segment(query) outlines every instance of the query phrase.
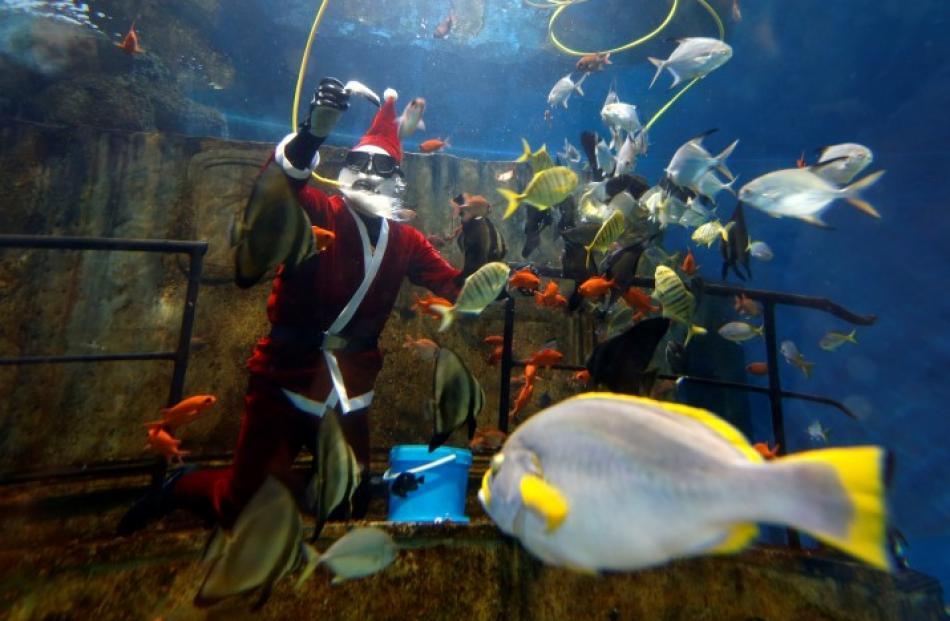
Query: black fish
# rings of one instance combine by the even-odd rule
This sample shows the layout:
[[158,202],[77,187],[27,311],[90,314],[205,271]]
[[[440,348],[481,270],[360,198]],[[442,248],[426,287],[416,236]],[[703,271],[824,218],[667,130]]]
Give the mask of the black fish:
[[540,210],[533,206],[526,204],[526,216],[523,229],[525,237],[525,241],[522,250],[522,257],[526,258],[540,245],[540,236],[542,231],[553,222],[553,216],[550,210]]
[[607,181],[605,186],[608,202],[621,192],[628,191],[634,198],[638,199],[651,187],[646,178],[640,175],[626,173],[613,177]]
[[561,234],[564,241],[564,251],[562,257],[562,278],[584,281],[593,274],[588,268],[587,262],[588,254],[585,248],[593,239],[602,224],[596,223],[587,223],[568,229],[562,230]]
[[574,227],[576,219],[576,202],[573,193],[564,200],[556,205],[560,215],[558,220],[557,229],[559,234]]
[[580,140],[583,149],[587,157],[589,163],[593,181],[601,181],[604,176],[604,172],[598,165],[596,154],[596,145],[598,141],[598,135],[593,132],[585,131],[581,133]]
[[420,484],[424,483],[424,476],[417,476],[410,472],[403,472],[398,475],[392,483],[390,488],[393,494],[402,498],[406,498],[408,493],[417,490]]
[[607,254],[602,265],[603,276],[609,280],[614,280],[617,285],[617,290],[623,292],[633,285],[633,281],[636,277],[639,261],[643,253],[658,235],[639,240]]
[[[721,279],[726,280],[730,267],[740,279],[744,281],[752,276],[750,267],[749,236],[744,217],[744,213],[741,202],[738,202],[727,226],[728,230],[728,241],[720,239],[720,248],[723,259],[723,264],[721,274]],[[744,267],[747,275],[743,275],[739,269],[739,263]]]
[[667,175],[664,175],[661,179],[658,185],[662,189],[669,195],[677,199],[685,204],[692,198],[696,198],[696,193],[689,189],[678,185]]
[[591,385],[604,384],[610,391],[637,395],[650,394],[656,373],[646,371],[658,345],[669,329],[670,319],[659,317],[641,321],[616,337],[596,346],[585,365],[591,376]]
[[543,409],[549,407],[553,401],[553,399],[549,393],[545,392],[540,395],[538,402],[538,406]]
[[460,249],[464,253],[463,276],[466,277],[488,262],[501,260],[508,253],[504,238],[492,222],[486,217],[474,217],[463,223],[457,242]]
[[476,418],[485,403],[485,392],[458,355],[446,347],[442,347],[439,351],[435,367],[434,386],[434,398],[430,404],[434,412],[434,432],[428,446],[430,453],[443,444],[455,430],[460,428],[467,423],[469,440],[473,437],[476,429]]
[[682,375],[686,373],[687,359],[687,350],[683,344],[675,340],[671,340],[667,342],[665,350],[665,357],[670,369],[671,373],[675,375]]

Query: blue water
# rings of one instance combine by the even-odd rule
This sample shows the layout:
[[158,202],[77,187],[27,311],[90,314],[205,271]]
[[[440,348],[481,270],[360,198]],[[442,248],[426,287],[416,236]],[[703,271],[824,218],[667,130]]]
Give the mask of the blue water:
[[[834,230],[820,230],[795,220],[774,220],[752,209],[745,212],[753,238],[768,241],[777,256],[771,263],[754,262],[754,287],[828,297],[857,312],[877,315],[875,325],[857,330],[859,344],[831,353],[820,350],[816,342],[828,329],[843,330],[848,326],[818,311],[779,310],[780,339],[792,339],[816,366],[812,379],[781,362],[784,388],[839,398],[861,416],[852,422],[833,409],[793,402],[785,403],[789,451],[811,447],[805,428],[816,419],[831,429],[834,445],[881,444],[897,454],[897,469],[891,500],[894,522],[910,540],[910,566],[939,577],[950,591],[950,383],[944,378],[950,366],[950,297],[945,292],[950,228],[944,203],[950,159],[950,38],[947,33],[950,5],[944,0],[795,0],[740,0],[742,21],[731,21],[728,0],[713,3],[722,14],[734,58],[689,91],[650,131],[651,150],[636,170],[655,183],[677,147],[690,137],[717,127],[705,144],[716,152],[738,137],[740,144],[728,163],[741,184],[771,170],[793,166],[802,151],[813,161],[817,146],[856,141],[872,148],[876,160],[869,170],[886,169],[886,176],[865,195],[884,217],[876,221],[841,201],[826,214]],[[484,28],[474,39],[417,37],[422,18],[430,29],[448,13],[449,1],[351,3],[366,8],[366,22],[354,21],[341,0],[331,2],[313,48],[302,100],[308,100],[316,81],[324,75],[360,80],[378,91],[394,86],[405,100],[425,96],[427,130],[404,145],[410,150],[427,137],[450,137],[454,155],[505,160],[519,153],[522,136],[535,148],[545,142],[553,154],[587,128],[605,133],[598,114],[611,81],[615,81],[622,101],[638,104],[644,122],[670,98],[667,72],[648,90],[654,71],[645,56],[667,56],[675,46],[666,37],[716,34],[710,17],[689,0],[669,31],[644,46],[613,56],[614,65],[584,82],[585,96],[572,95],[568,109],[556,109],[551,127],[542,119],[549,89],[575,62],[546,43],[547,11],[524,8],[519,0],[487,0]],[[235,81],[222,91],[193,88],[187,95],[224,113],[230,138],[275,141],[289,130],[292,93],[316,3],[228,0],[208,29],[209,40],[236,68]],[[557,32],[577,47],[604,49],[646,33],[670,5],[639,0],[590,0],[570,9]],[[350,145],[362,134],[373,111],[356,100],[329,142]],[[719,280],[719,250],[694,249],[704,279]],[[754,399],[756,431],[768,429],[766,401]],[[673,231],[665,241],[671,250],[686,244],[686,233]],[[764,359],[763,344],[745,344],[747,360]],[[724,197],[719,216],[727,219],[733,205]]]

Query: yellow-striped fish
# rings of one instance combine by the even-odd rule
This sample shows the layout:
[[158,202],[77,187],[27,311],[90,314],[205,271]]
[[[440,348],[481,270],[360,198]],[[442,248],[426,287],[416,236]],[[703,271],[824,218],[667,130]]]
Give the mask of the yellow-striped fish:
[[430,309],[438,313],[441,317],[439,332],[445,331],[453,322],[456,312],[478,315],[489,304],[496,299],[506,284],[510,270],[507,265],[501,262],[489,262],[467,277],[455,305],[450,307],[436,304],[430,305]]
[[695,301],[693,295],[687,291],[684,284],[673,270],[663,265],[657,265],[655,273],[655,286],[653,297],[662,304],[662,316],[680,322],[687,326],[687,335],[684,345],[688,343],[693,334],[702,335],[707,333],[706,329],[690,322],[695,308]]
[[522,138],[523,154],[514,162],[524,162],[529,161],[532,168],[532,172],[536,174],[546,169],[556,166],[546,149],[546,145],[544,145],[537,151],[532,154],[529,144],[526,139]]
[[702,244],[709,248],[721,237],[724,241],[728,242],[728,234],[729,228],[735,224],[731,222],[724,228],[719,220],[713,220],[702,225],[695,229],[691,237],[694,242],[698,244]]
[[622,212],[618,210],[605,220],[589,245],[585,246],[587,254],[587,264],[590,265],[590,256],[592,251],[604,252],[607,248],[623,234],[625,227],[625,218]]
[[508,200],[508,205],[503,219],[509,218],[515,211],[521,202],[529,203],[541,210],[549,209],[564,200],[576,187],[578,183],[577,175],[567,167],[557,166],[534,174],[531,180],[523,193],[519,194],[506,188],[498,188],[498,192]]

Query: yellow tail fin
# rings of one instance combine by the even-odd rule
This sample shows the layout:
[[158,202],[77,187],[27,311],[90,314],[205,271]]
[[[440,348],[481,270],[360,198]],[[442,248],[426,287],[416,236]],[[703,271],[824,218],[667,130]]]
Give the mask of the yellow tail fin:
[[522,138],[523,154],[516,159],[515,162],[524,162],[529,160],[531,156],[531,150],[529,144],[526,139]]
[[508,219],[515,211],[525,195],[523,194],[519,194],[506,188],[498,188],[498,191],[508,202],[506,210],[503,216],[503,219]]
[[[832,495],[837,491],[843,492],[849,511],[845,512],[832,508],[825,510],[821,505],[804,507],[811,515],[811,526],[802,529],[819,539],[844,551],[878,568],[886,570],[890,568],[890,561],[886,549],[886,511],[883,480],[885,453],[882,448],[873,446],[855,447],[815,450],[783,457],[773,461],[775,465],[790,464],[810,464],[832,469],[840,486],[840,490],[830,490]],[[830,491],[817,485],[822,482],[810,468],[798,478],[803,486],[808,486],[815,495],[828,495]],[[804,525],[791,524],[799,528]]]
[[443,332],[448,329],[454,320],[454,306],[450,307],[433,303],[429,308],[439,314],[441,318],[441,322],[438,331]]

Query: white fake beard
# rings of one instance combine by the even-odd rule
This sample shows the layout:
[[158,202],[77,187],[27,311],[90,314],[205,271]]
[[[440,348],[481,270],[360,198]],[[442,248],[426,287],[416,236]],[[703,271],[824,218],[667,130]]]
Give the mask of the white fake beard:
[[[344,171],[351,174],[341,174],[339,180],[341,184],[339,189],[348,202],[352,207],[365,214],[384,218],[400,222],[408,220],[402,207],[402,200],[396,196],[380,192],[362,189],[353,189],[352,184],[359,179],[348,171]],[[392,190],[400,194],[406,185],[401,179],[397,178],[392,180],[388,180],[379,185],[392,186]]]

